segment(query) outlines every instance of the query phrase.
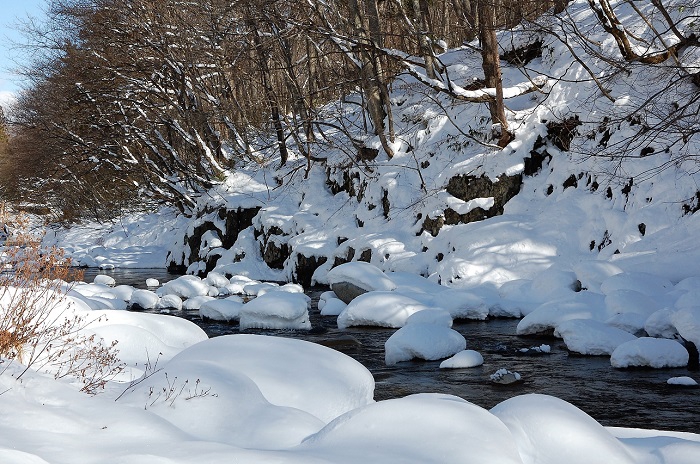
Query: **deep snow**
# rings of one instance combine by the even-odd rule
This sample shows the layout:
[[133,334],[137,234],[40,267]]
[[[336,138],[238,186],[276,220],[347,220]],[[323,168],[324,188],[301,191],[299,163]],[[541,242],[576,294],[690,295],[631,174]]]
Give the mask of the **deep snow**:
[[[527,395],[510,398],[489,411],[456,397],[427,393],[375,403],[372,397],[374,381],[365,368],[338,352],[309,343],[240,334],[210,340],[193,324],[174,318],[123,311],[127,301],[149,308],[193,304],[207,317],[247,320],[257,326],[307,328],[306,307],[298,288],[269,283],[295,279],[297,256],[328,258],[312,275],[322,285],[339,280],[373,287],[347,305],[330,293],[323,296],[322,312],[338,316],[338,326],[375,325],[398,328],[386,347],[387,363],[397,363],[417,356],[435,360],[455,355],[451,364],[466,367],[480,361],[451,330],[444,314],[454,318],[522,317],[517,334],[553,332],[574,352],[611,357],[611,368],[643,364],[659,368],[688,359],[681,338],[700,345],[700,245],[700,215],[684,212],[683,204],[693,206],[700,179],[693,159],[655,169],[677,154],[678,146],[643,158],[615,160],[584,155],[600,148],[602,119],[644,100],[663,81],[664,69],[645,70],[607,81],[616,104],[604,100],[593,82],[548,81],[545,94],[530,94],[507,101],[515,141],[501,151],[465,139],[454,121],[475,121],[469,130],[486,141],[491,130],[483,105],[448,102],[413,90],[417,82],[405,75],[395,81],[393,99],[398,136],[393,160],[381,156],[369,165],[349,168],[346,150],[325,149],[326,166],[314,165],[307,179],[302,178],[303,159],[293,159],[280,171],[270,166],[238,169],[201,201],[199,218],[186,218],[169,211],[127,217],[115,225],[88,224],[50,232],[44,242],[59,245],[84,266],[164,268],[168,256],[188,256],[183,237],[197,225],[216,218],[213,209],[261,207],[250,228],[243,230],[231,249],[221,249],[212,235],[200,251],[221,257],[207,280],[188,275],[149,291],[107,286],[107,279],[76,285],[69,296],[75,311],[110,317],[91,328],[107,342],[117,339],[127,370],[96,398],[79,395],[72,384],[32,372],[15,382],[21,365],[6,362],[1,383],[0,461],[13,463],[278,462],[417,462],[531,463],[594,462],[694,464],[700,460],[700,435],[682,433],[606,428],[570,404],[549,396]],[[547,143],[550,158],[536,175],[525,176],[519,194],[507,203],[503,215],[467,224],[444,225],[436,236],[421,229],[424,218],[440,218],[450,208],[460,214],[493,204],[493,197],[461,201],[444,189],[451,177],[464,174],[491,178],[521,174],[538,137],[547,137],[546,121],[560,121],[574,114],[583,122],[569,152]],[[503,48],[544,38],[544,54],[527,65],[531,74],[574,78],[585,74],[562,43],[528,32],[500,35]],[[453,79],[468,81],[481,74],[477,56],[465,47],[441,55]],[[576,1],[568,11],[605,53],[616,54],[613,40],[597,27],[585,1]],[[292,250],[282,269],[271,269],[262,261],[258,231],[281,230],[274,239]],[[631,121],[610,128],[609,145],[638,133]],[[350,169],[355,196],[346,191],[330,192],[327,181],[339,181]],[[213,298],[237,294],[256,295],[259,303],[214,303]],[[525,79],[520,70],[504,66],[504,86],[514,87]],[[352,105],[340,108],[348,122],[361,116]],[[348,257],[352,247],[354,261],[331,270],[336,258]],[[342,103],[328,105],[323,115],[332,119]],[[371,250],[371,264],[356,262],[364,250]],[[604,62],[592,60],[590,68],[604,75]],[[679,59],[694,65],[700,58],[690,52]],[[192,274],[203,270],[204,260],[190,265]],[[335,144],[344,145],[340,134],[326,133]],[[159,353],[158,370],[146,361]],[[285,180],[281,187],[269,183],[276,175]],[[697,142],[691,138],[689,152],[697,153]],[[670,381],[692,386],[691,378]],[[378,139],[368,138],[367,146],[378,146]]]

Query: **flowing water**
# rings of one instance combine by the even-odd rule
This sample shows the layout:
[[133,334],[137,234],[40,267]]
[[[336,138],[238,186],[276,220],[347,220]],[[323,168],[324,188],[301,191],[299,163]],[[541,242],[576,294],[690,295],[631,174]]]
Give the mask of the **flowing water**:
[[[380,400],[399,397],[415,393],[432,392],[453,394],[486,408],[491,408],[503,400],[526,393],[551,394],[576,405],[604,425],[693,432],[700,433],[700,389],[666,385],[669,377],[690,376],[699,381],[700,374],[683,368],[669,369],[613,369],[607,357],[576,356],[569,353],[561,340],[545,337],[519,337],[514,335],[518,320],[500,319],[485,321],[456,321],[453,328],[465,336],[468,348],[480,352],[484,358],[483,366],[467,369],[439,369],[439,361],[410,361],[391,366],[384,365],[384,343],[396,330],[377,328],[353,328],[338,330],[335,317],[322,317],[316,307],[322,287],[306,291],[312,298],[311,320],[313,329],[309,331],[275,330],[248,330],[244,332],[295,338],[323,344],[343,352],[359,361],[371,371],[376,381],[375,399]],[[144,288],[146,277],[155,277],[164,282],[174,277],[159,270],[116,270],[111,272],[119,284],[126,284]],[[197,311],[173,311],[174,315],[190,319],[204,329],[210,337],[240,333],[238,325],[201,320]],[[488,377],[502,367],[521,374],[522,382],[506,386],[491,383]],[[551,345],[549,354],[523,353],[519,350],[543,345]],[[93,280],[87,275],[85,281]]]

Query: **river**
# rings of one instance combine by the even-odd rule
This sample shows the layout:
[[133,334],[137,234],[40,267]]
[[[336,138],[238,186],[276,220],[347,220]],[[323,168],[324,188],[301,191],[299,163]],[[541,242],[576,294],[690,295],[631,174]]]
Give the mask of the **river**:
[[[415,393],[432,392],[453,394],[488,409],[508,398],[525,393],[540,393],[556,396],[577,406],[604,425],[693,432],[700,432],[700,389],[667,385],[666,381],[671,377],[690,375],[697,379],[698,372],[690,373],[685,368],[665,369],[613,369],[607,357],[578,356],[569,353],[561,340],[548,337],[521,337],[514,335],[518,319],[497,319],[486,321],[456,321],[453,328],[465,336],[468,348],[478,351],[484,356],[484,365],[469,369],[439,369],[439,361],[410,361],[391,366],[384,365],[384,343],[395,330],[376,328],[350,328],[342,331],[337,328],[335,317],[322,317],[317,309],[318,297],[326,288],[311,288],[306,291],[312,299],[311,319],[313,331],[267,330],[249,330],[245,332],[302,339],[331,346],[358,360],[372,372],[376,382],[375,399],[380,400],[399,397]],[[162,270],[117,270],[104,272],[113,276],[118,283],[143,288],[147,277],[157,277],[162,282],[177,277]],[[200,320],[198,311],[173,311],[173,315],[193,320],[211,337],[239,333],[238,325]],[[522,374],[522,382],[506,386],[491,383],[488,377],[502,367]],[[520,349],[543,345],[551,345],[550,354],[522,354]],[[84,281],[91,281],[97,271],[87,270]]]

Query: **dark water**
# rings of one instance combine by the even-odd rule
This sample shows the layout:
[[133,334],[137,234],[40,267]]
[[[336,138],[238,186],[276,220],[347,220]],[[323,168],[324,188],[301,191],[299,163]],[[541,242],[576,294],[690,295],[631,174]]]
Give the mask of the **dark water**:
[[[514,335],[518,320],[500,319],[485,321],[456,321],[453,328],[465,336],[468,348],[478,351],[484,356],[484,365],[468,369],[439,369],[439,361],[410,361],[391,366],[384,365],[384,342],[394,333],[394,329],[368,328],[353,328],[338,330],[335,317],[322,317],[316,307],[319,295],[326,289],[316,288],[307,292],[312,298],[313,306],[310,312],[313,331],[249,330],[245,332],[296,338],[331,346],[358,360],[372,372],[376,382],[375,399],[380,400],[424,392],[451,393],[488,409],[511,397],[527,393],[539,393],[553,395],[576,405],[604,425],[693,432],[700,433],[700,389],[666,385],[670,377],[690,375],[698,381],[700,374],[683,368],[669,369],[635,369],[621,370],[612,368],[608,357],[586,357],[570,355],[561,340],[543,337],[519,337]],[[201,326],[210,337],[240,332],[237,324],[228,324],[201,320],[197,311],[178,311],[175,315],[189,319]],[[158,270],[136,271],[117,270],[112,273],[118,283],[144,287],[146,277],[154,277],[164,282],[173,277]],[[523,382],[507,386],[492,384],[488,377],[502,367],[521,374]],[[551,354],[523,355],[519,349],[550,344]]]

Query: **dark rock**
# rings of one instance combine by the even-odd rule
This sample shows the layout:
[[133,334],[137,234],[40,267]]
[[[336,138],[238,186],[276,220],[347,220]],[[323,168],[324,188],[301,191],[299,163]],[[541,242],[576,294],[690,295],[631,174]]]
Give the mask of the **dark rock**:
[[351,283],[347,282],[339,282],[331,285],[331,289],[336,295],[340,300],[347,304],[349,304],[352,300],[361,295],[368,292],[368,289],[363,288]]
[[305,287],[310,287],[313,274],[315,270],[327,261],[327,257],[319,257],[313,256],[309,257],[299,254],[297,257],[297,263],[295,268],[293,281]]

